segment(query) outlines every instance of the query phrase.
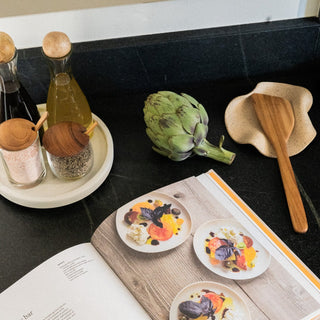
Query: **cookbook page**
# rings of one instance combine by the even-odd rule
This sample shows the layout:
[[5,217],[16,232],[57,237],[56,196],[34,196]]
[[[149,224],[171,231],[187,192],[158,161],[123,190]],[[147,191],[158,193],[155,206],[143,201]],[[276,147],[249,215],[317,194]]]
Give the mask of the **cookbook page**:
[[121,280],[145,309],[152,319],[157,320],[199,319],[274,320],[293,319],[297,320],[318,319],[320,314],[319,280],[314,276],[306,281],[307,276],[295,267],[287,268],[292,262],[284,263],[275,252],[273,245],[269,245],[269,240],[244,220],[239,211],[239,205],[231,201],[229,196],[219,185],[218,190],[209,191],[210,187],[204,183],[202,178],[192,177],[160,189],[138,198],[120,208],[105,220],[94,233],[92,240],[93,244]]
[[0,296],[0,319],[13,320],[66,320],[70,319],[79,320],[93,319],[97,320],[114,319],[150,319],[145,312],[113,272],[106,264],[90,243],[85,243],[66,250],[56,255],[33,270],[5,291]]
[[223,205],[224,207],[228,208],[233,215],[241,224],[246,226],[246,230],[250,231],[253,236],[260,241],[263,245],[271,254],[295,279],[298,282],[320,303],[320,280],[277,236],[239,197],[212,169],[208,173],[200,175],[197,178],[209,191],[214,198],[219,200]]

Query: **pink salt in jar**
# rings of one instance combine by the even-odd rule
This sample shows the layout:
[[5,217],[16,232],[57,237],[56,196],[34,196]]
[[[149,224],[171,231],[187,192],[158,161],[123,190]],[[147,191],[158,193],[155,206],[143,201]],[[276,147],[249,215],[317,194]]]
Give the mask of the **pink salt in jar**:
[[40,183],[46,175],[46,171],[39,139],[39,135],[33,123],[25,119],[15,118],[1,123],[0,128],[0,152],[9,181],[16,186],[19,187],[25,188],[34,186]]

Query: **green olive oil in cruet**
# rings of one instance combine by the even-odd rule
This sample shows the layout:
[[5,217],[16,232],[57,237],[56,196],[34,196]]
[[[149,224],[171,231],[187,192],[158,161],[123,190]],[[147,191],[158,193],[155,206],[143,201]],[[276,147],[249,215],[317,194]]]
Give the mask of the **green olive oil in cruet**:
[[49,32],[43,40],[42,51],[48,63],[50,71],[50,81],[47,99],[47,110],[49,114],[47,122],[49,127],[57,123],[64,121],[72,121],[80,124],[87,128],[92,124],[92,115],[91,110],[85,95],[84,94],[72,73],[70,60],[72,49],[71,43],[67,35],[61,32]]

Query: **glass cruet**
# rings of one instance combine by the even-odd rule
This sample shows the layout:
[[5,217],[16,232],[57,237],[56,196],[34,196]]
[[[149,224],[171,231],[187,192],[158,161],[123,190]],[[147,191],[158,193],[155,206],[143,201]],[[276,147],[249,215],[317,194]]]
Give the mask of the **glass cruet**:
[[47,110],[49,114],[48,121],[48,127],[60,122],[67,121],[72,121],[80,124],[87,128],[92,124],[92,113],[86,97],[81,89],[72,72],[71,63],[72,46],[68,36],[61,32],[49,32],[43,40],[42,51],[50,70],[50,81],[47,99]]
[[[12,118],[22,118],[30,121],[33,123],[37,123],[40,117],[36,104],[33,101],[27,91],[22,85],[18,79],[17,68],[18,53],[16,49],[13,41],[10,36],[3,32],[0,32],[0,96],[1,94],[0,103],[0,123],[1,123]],[[43,129],[41,127],[40,136],[42,137],[43,133]]]

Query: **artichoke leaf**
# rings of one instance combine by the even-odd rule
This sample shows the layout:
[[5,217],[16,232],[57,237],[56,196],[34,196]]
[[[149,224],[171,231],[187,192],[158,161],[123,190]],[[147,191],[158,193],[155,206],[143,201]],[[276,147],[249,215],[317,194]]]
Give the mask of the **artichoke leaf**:
[[207,124],[208,124],[209,120],[208,115],[205,109],[202,104],[201,104],[195,99],[191,96],[187,94],[183,93],[180,94],[184,97],[198,109],[200,115],[201,121],[202,123]]
[[175,108],[172,104],[169,99],[164,96],[160,94],[156,93],[157,94],[153,94],[149,95],[145,103],[147,108],[152,107],[153,111],[155,109],[158,115],[159,114],[160,115],[164,113],[173,113],[175,112]]
[[162,131],[162,133],[169,137],[174,135],[185,134],[185,131],[182,126],[179,117],[175,114],[164,114],[160,117],[159,121],[159,125]]
[[148,113],[147,112],[152,114],[154,115],[158,115],[159,117],[159,113],[155,106],[151,105],[153,104],[147,103],[147,99],[145,102],[145,107],[144,105],[143,111],[144,113]]
[[156,146],[152,146],[152,149],[156,152],[163,156],[168,157],[170,157],[171,152],[169,150],[161,149],[157,148]]
[[208,132],[208,126],[202,123],[198,123],[196,126],[193,136],[194,138],[194,142],[197,147],[206,137]]
[[172,152],[184,153],[190,151],[191,151],[194,146],[193,137],[192,135],[185,134],[181,135],[172,136],[168,139],[168,143],[170,147],[170,150],[174,151]]
[[189,95],[185,93],[181,93],[181,97],[182,96],[186,99],[193,105],[195,106],[199,104],[199,103],[196,99]]
[[159,125],[160,116],[154,114],[150,112],[145,112],[144,119],[146,124],[148,128],[151,128],[153,132],[161,134],[162,132],[162,130]]
[[170,149],[168,144],[167,137],[161,134],[154,133],[150,128],[146,128],[146,132],[148,136],[155,146],[161,149],[168,150]]
[[188,100],[189,99],[184,98],[184,97],[177,94],[173,92],[169,91],[159,91],[158,93],[169,99],[172,104],[175,108],[177,108],[182,105],[189,106],[187,107],[192,107],[192,106]]
[[198,110],[194,108],[190,108],[185,106],[181,106],[177,109],[176,113],[180,120],[183,127],[189,134],[193,134],[196,126],[200,121],[200,116]]
[[188,158],[192,155],[192,151],[183,153],[173,152],[168,156],[169,158],[170,159],[174,161],[180,161],[184,160]]
[[200,115],[201,121],[203,124],[207,125],[209,121],[209,118],[207,113],[205,109],[202,104],[199,104],[196,106],[198,110]]

